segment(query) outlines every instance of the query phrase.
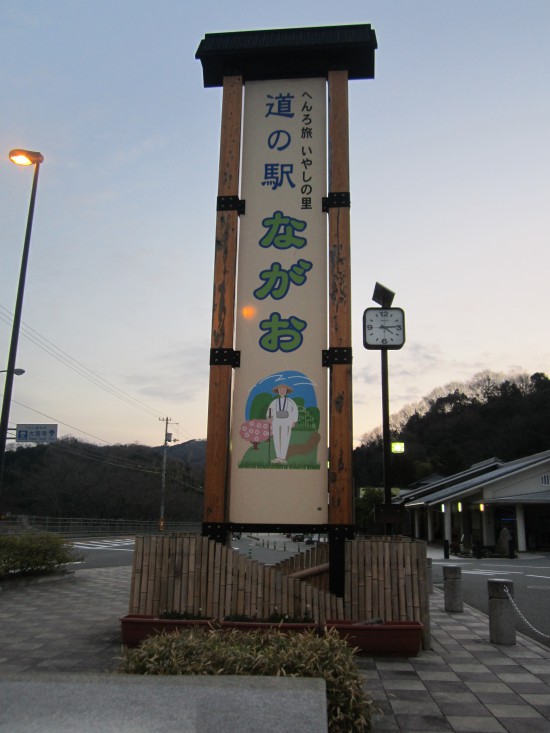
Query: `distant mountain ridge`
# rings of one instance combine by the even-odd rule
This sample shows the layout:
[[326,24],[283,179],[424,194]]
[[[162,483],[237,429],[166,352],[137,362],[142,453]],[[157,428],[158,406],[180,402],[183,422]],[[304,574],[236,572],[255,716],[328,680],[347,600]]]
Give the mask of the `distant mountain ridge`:
[[[168,446],[167,454],[170,459],[179,461],[188,464],[191,469],[198,473],[203,473],[204,471],[206,456],[206,439],[193,439],[188,441],[173,445]],[[154,450],[162,450],[164,446],[159,446]]]

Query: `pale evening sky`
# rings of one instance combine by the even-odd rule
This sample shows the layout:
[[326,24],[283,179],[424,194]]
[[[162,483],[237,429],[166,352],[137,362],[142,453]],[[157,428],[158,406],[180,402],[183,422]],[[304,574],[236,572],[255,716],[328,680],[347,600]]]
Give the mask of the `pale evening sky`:
[[201,65],[193,56],[205,33],[369,22],[377,34],[376,78],[350,82],[350,118],[355,440],[381,422],[380,357],[362,347],[362,316],[377,280],[396,292],[395,305],[406,309],[407,342],[402,351],[389,353],[391,412],[448,382],[467,380],[480,370],[550,372],[550,343],[548,333],[550,250],[550,43],[550,3],[546,0],[373,0],[240,2],[163,0],[2,0],[0,7],[0,196],[2,215],[0,286],[0,367],[5,369],[33,171],[16,167],[7,159],[10,148],[38,150],[46,157],[40,173],[17,363],[26,373],[15,378],[10,424],[59,422],[59,433],[95,442],[162,444],[164,427],[157,418],[169,416],[179,425],[172,430],[180,440],[206,437],[206,426],[221,90],[203,88]]

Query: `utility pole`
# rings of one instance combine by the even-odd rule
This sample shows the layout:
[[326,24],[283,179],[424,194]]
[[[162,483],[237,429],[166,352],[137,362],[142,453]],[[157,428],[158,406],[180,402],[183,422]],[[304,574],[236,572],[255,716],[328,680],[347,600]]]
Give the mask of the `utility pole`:
[[172,442],[172,434],[167,431],[170,424],[178,424],[176,423],[172,423],[170,417],[165,418],[159,418],[160,421],[165,423],[165,429],[163,450],[163,454],[161,478],[161,502],[160,506],[159,529],[160,531],[164,531],[165,523],[165,495],[166,473],[167,451],[168,443]]

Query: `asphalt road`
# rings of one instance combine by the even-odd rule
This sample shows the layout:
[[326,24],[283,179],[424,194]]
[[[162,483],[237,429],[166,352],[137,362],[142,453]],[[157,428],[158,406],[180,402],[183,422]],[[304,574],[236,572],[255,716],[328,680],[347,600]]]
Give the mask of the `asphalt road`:
[[[89,569],[107,567],[118,567],[132,564],[134,543],[134,537],[120,538],[107,537],[72,541],[77,554],[82,556],[82,561],[75,566]],[[232,540],[232,547],[260,562],[268,564],[274,564],[302,550],[308,546],[303,543],[296,543],[282,535],[271,534],[258,537],[244,536]]]
[[488,614],[488,594],[487,583],[488,579],[510,580],[513,584],[513,597],[518,608],[516,628],[520,632],[536,640],[540,643],[550,647],[550,553],[527,553],[514,559],[484,558],[480,559],[452,557],[448,560],[433,560],[432,575],[434,585],[443,588],[443,575],[442,566],[447,565],[459,565],[461,569],[464,602]]
[[127,566],[131,565],[133,560],[134,541],[134,537],[120,538],[101,538],[81,540],[73,540],[72,543],[76,554],[81,557],[81,560],[75,564],[75,569],[81,568],[86,569]]
[[[462,569],[463,601],[482,612],[488,613],[487,580],[492,578],[507,579],[513,582],[514,599],[519,611],[517,615],[517,630],[550,648],[550,553],[528,553],[513,559],[480,559],[452,557],[448,560],[433,559],[432,574],[434,585],[443,588],[443,565],[459,565]],[[109,538],[74,541],[75,550],[82,555],[82,562],[75,567],[92,568],[128,566],[132,564],[134,539],[129,538]],[[232,541],[232,547],[260,562],[274,564],[297,552],[308,548],[304,543],[296,543],[281,535],[263,535],[258,538],[243,536]]]

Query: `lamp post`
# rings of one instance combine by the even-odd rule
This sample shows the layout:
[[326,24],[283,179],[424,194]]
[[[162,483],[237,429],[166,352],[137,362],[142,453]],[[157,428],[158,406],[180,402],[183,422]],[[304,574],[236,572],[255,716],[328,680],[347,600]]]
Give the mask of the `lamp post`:
[[28,166],[35,165],[26,230],[15,309],[7,367],[0,423],[0,493],[2,488],[8,425],[14,375],[19,373],[23,370],[16,370],[15,366],[26,275],[38,178],[39,168],[44,159],[41,153],[20,149],[15,149],[9,152],[10,160],[18,165]]

